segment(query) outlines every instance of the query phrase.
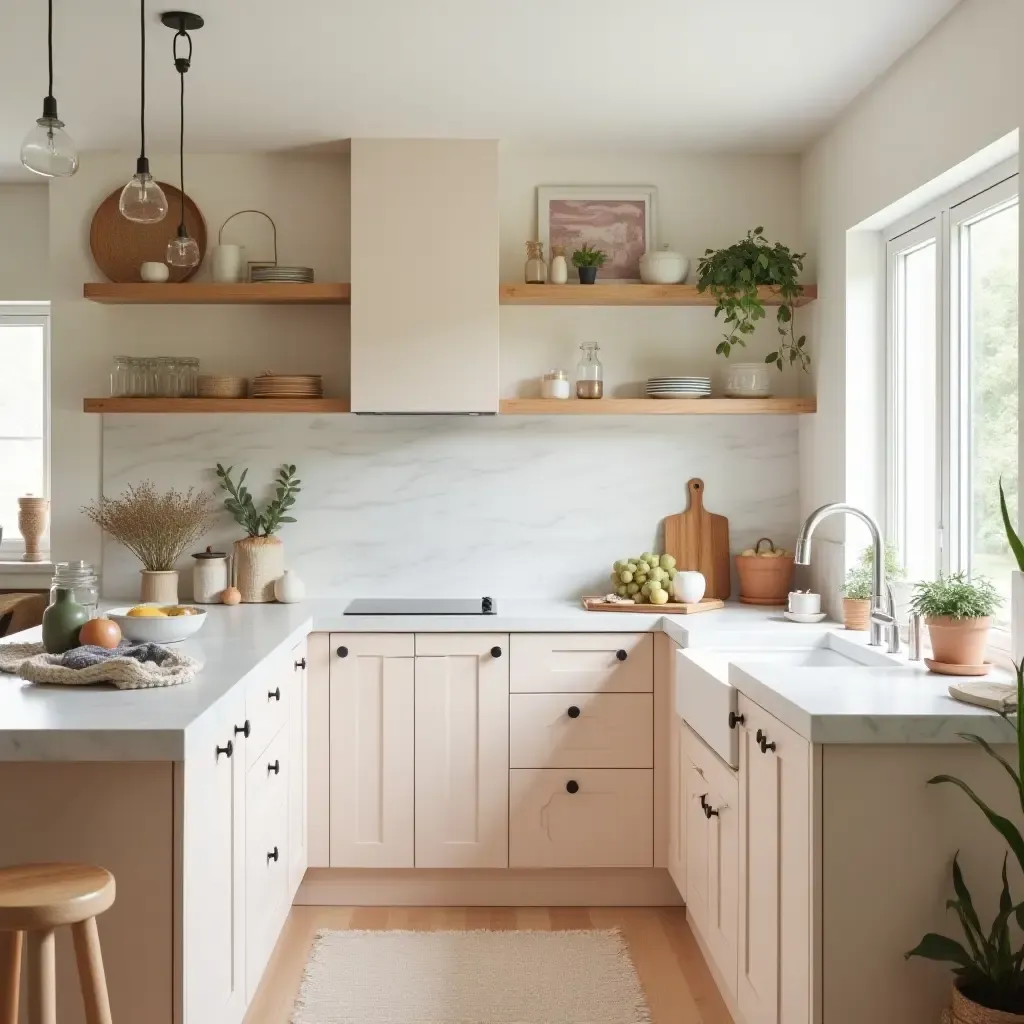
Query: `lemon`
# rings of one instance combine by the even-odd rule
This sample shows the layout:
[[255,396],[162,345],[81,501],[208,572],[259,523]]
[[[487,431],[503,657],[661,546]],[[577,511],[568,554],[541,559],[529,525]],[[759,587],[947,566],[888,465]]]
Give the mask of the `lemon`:
[[131,617],[166,617],[167,613],[161,609],[153,606],[139,605],[130,609],[126,614]]

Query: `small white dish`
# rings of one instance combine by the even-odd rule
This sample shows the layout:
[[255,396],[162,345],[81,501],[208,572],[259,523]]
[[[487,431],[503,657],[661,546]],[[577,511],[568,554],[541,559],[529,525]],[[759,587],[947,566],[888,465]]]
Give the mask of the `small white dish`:
[[823,612],[815,614],[801,614],[793,613],[787,610],[783,612],[785,618],[790,621],[801,624],[813,624],[821,622],[827,617],[827,613]]
[[206,620],[206,611],[198,608],[198,614],[178,616],[130,616],[126,614],[133,605],[109,610],[103,614],[114,622],[120,627],[123,637],[134,642],[150,642],[160,644],[176,643],[184,640],[199,631]]

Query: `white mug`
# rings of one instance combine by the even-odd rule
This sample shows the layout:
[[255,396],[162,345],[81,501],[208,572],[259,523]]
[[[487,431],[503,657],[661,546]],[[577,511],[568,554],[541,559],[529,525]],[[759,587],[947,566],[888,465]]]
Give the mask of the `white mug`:
[[169,267],[163,262],[145,261],[140,265],[140,275],[143,281],[151,283],[161,283],[166,282],[169,278]]
[[245,265],[242,245],[219,245],[213,248],[212,257],[213,268],[212,273],[214,281],[220,283],[235,283],[243,281],[245,277]]
[[677,600],[683,603],[698,603],[703,599],[706,588],[706,580],[702,573],[695,571],[679,571],[672,582],[673,594]]
[[820,614],[821,606],[821,598],[819,594],[813,593],[792,592],[788,594],[789,606],[789,613],[797,615],[815,615]]

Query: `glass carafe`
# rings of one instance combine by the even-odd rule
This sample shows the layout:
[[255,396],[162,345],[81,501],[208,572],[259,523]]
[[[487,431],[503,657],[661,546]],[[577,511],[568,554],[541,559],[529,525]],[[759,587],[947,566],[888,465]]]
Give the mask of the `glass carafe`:
[[525,283],[530,284],[546,284],[547,270],[543,254],[543,243],[536,241],[528,241],[526,245],[527,251],[527,260],[525,266]]
[[580,399],[599,399],[603,397],[603,367],[597,355],[600,346],[595,343],[582,343],[580,347],[582,356],[577,366],[576,397]]

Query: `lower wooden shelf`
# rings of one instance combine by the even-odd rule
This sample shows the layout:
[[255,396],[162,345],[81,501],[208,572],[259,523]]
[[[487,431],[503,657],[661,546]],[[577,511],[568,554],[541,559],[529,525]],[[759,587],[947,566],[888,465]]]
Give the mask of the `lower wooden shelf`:
[[599,400],[520,398],[500,400],[500,413],[507,415],[730,415],[801,414],[816,412],[816,398],[759,398],[745,399],[723,398],[681,399],[612,398]]
[[316,413],[327,414],[348,413],[350,408],[348,399],[323,398],[319,399],[262,398],[228,399],[208,398],[85,398],[82,409],[87,413]]

